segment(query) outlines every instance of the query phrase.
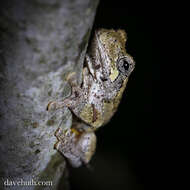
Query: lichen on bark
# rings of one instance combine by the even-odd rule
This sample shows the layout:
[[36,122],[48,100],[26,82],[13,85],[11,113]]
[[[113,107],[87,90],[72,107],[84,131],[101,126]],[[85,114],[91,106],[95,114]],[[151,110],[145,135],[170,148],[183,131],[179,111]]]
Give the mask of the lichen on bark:
[[[61,177],[65,170],[65,160],[52,148],[57,139],[54,136],[59,117],[55,119],[50,119],[46,110],[47,103],[52,100],[63,98],[69,95],[70,91],[70,87],[65,80],[67,74],[72,71],[76,71],[80,82],[83,63],[89,37],[92,26],[98,0],[74,0],[76,1],[62,0],[8,0],[5,2],[1,2],[0,23],[0,174],[1,182],[0,187],[5,188],[3,182],[8,178],[11,180],[28,180],[32,179],[36,180],[48,178],[53,181],[53,185],[57,188],[60,183],[59,179],[66,179]],[[61,116],[65,127],[71,126],[71,113],[66,109]],[[34,190],[34,185],[29,188]],[[19,189],[16,186],[11,189]],[[20,190],[25,187],[19,187]]]

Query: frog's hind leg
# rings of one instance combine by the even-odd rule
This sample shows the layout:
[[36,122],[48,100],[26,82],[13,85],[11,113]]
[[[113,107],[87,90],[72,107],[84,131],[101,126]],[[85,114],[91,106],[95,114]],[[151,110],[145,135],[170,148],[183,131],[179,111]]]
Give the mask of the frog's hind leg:
[[[77,128],[73,128],[65,130],[63,130],[60,128],[58,128],[55,133],[55,137],[56,136],[58,141],[57,142],[55,145],[55,149],[56,149],[62,154],[66,157],[73,167],[78,167],[82,165],[84,162],[84,164],[88,164],[95,151],[96,145],[96,137],[93,131],[84,131]],[[72,126],[75,127],[77,126]]]
[[77,148],[76,149],[77,134],[71,129],[63,130],[60,128],[58,128],[55,133],[55,135],[58,141],[57,142],[54,146],[55,150],[56,149],[62,154],[66,157],[70,164],[74,167],[78,167],[82,165],[82,161],[80,157],[80,154]]
[[83,132],[80,137],[77,144],[77,149],[81,150],[80,151],[80,155],[81,159],[82,160],[84,164],[88,164],[95,152],[96,146],[96,136],[94,132],[92,131],[90,132]]

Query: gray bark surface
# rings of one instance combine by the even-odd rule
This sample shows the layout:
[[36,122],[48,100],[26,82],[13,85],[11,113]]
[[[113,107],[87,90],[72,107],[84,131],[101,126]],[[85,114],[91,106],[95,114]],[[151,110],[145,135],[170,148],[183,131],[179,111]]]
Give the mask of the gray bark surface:
[[[70,91],[70,87],[65,80],[66,75],[72,71],[76,71],[80,82],[82,68],[87,45],[94,18],[98,0],[8,0],[1,5],[0,20],[0,177],[1,181],[0,185],[0,189],[47,189],[44,187],[36,186],[9,186],[5,187],[3,183],[7,179],[16,181],[21,179],[25,181],[30,179],[37,180],[52,181],[53,185],[52,189],[57,189],[61,186],[64,189],[68,189],[66,163],[64,159],[53,147],[56,141],[54,133],[60,120],[59,115],[52,119],[46,111],[46,107],[49,101],[63,98],[69,95]],[[59,114],[63,121],[63,125],[68,128],[71,124],[71,114],[67,109],[63,114]]]

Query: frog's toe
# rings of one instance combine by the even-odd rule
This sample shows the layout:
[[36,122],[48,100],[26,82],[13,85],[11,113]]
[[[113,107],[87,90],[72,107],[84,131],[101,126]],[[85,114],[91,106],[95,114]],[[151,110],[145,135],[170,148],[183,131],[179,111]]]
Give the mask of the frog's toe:
[[57,141],[54,145],[54,149],[59,150],[61,146],[61,142],[59,141]]
[[47,106],[46,110],[49,111],[51,111],[56,110],[57,105],[56,107],[57,103],[54,101],[50,101]]
[[58,129],[56,130],[54,135],[55,135],[58,140],[60,140],[64,139],[64,135],[65,135],[64,131],[59,127],[60,128],[56,128]]

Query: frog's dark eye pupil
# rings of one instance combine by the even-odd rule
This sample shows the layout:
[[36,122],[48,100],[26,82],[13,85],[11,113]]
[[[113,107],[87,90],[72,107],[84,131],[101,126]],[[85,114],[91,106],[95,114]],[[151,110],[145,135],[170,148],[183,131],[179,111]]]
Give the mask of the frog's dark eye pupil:
[[122,74],[123,75],[127,76],[128,77],[132,71],[134,66],[133,65],[133,61],[134,60],[130,59],[130,57],[123,57],[119,59],[118,62],[118,69]]
[[125,60],[123,62],[123,66],[126,71],[128,71],[129,67],[129,63]]

